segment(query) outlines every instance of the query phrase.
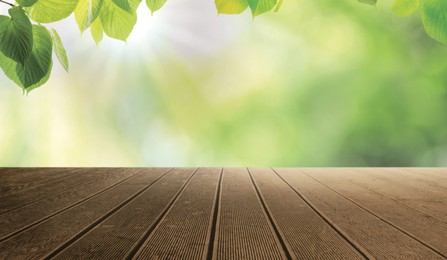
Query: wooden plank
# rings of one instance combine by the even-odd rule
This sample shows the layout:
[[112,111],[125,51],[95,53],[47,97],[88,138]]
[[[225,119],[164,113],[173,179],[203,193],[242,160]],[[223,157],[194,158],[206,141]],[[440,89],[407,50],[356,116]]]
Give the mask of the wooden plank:
[[441,179],[437,178],[434,180],[430,180],[430,178],[422,175],[418,175],[417,172],[410,171],[403,168],[392,168],[386,169],[386,168],[379,171],[365,171],[365,173],[370,174],[377,178],[379,176],[384,179],[391,182],[395,185],[399,185],[413,190],[415,187],[420,190],[426,192],[428,191],[438,196],[447,196],[447,192],[446,181],[442,181]]
[[258,187],[262,197],[264,200],[283,237],[287,240],[293,258],[298,259],[364,259],[365,257],[351,245],[352,241],[349,241],[341,235],[335,230],[321,217],[281,179],[270,169],[249,169],[252,175],[256,186]]
[[447,169],[445,168],[437,169],[435,168],[431,169],[409,168],[404,168],[399,170],[403,173],[407,175],[412,175],[412,178],[425,183],[426,185],[440,189],[444,190],[444,192],[447,192]]
[[36,169],[35,170],[29,169],[16,169],[0,170],[0,198],[8,195],[12,195],[25,190],[36,187],[47,185],[53,181],[64,178],[65,177],[70,176],[74,173],[79,171],[79,169],[48,169]]
[[419,183],[419,187],[423,189],[428,189],[433,192],[435,192],[442,196],[447,196],[447,175],[446,178],[442,178],[442,175],[436,176],[428,175],[423,172],[411,169],[399,168],[394,169],[385,169],[384,172],[390,172],[390,176],[394,177],[398,176],[402,177],[399,179],[407,180],[405,179],[409,178],[415,183]]
[[37,201],[43,199],[53,196],[59,193],[89,182],[100,176],[97,174],[102,174],[105,172],[89,171],[81,171],[77,170],[76,172],[69,172],[68,175],[50,181],[44,184],[16,193],[5,196],[0,200],[0,214],[19,208]]
[[423,259],[445,259],[445,258],[423,244],[371,214],[345,198],[296,169],[278,169],[277,171],[282,178],[286,181],[298,192],[309,199],[312,203],[350,236],[354,239],[374,257],[384,259],[411,259],[417,257]]
[[166,169],[148,169],[134,176],[115,187],[89,199],[68,210],[49,219],[7,240],[0,243],[0,259],[32,259],[41,258],[67,243],[76,239],[115,212],[130,202],[136,196],[142,193],[166,173]]
[[[0,225],[0,242],[17,233],[36,224],[41,222],[46,219],[60,213],[93,196],[96,195],[130,177],[142,171],[141,169],[110,169],[108,172],[101,174],[91,182],[85,184],[36,202],[9,212],[0,215],[1,220]],[[97,170],[93,169],[93,173]]]
[[[72,258],[95,259],[99,258],[104,259],[117,259],[130,258],[129,254],[134,254],[131,251],[139,246],[150,233],[159,221],[170,207],[170,203],[173,202],[196,171],[195,169],[176,169],[172,172],[136,198],[102,223],[97,226],[80,239],[61,251],[55,258],[60,259]],[[108,239],[104,240],[105,236]]]
[[219,204],[219,216],[217,222],[216,231],[214,259],[286,259],[286,256],[272,226],[263,210],[261,205],[246,169],[225,168],[223,173],[221,196]]
[[218,184],[222,170],[217,168],[213,169],[200,169],[193,178],[179,198],[144,243],[137,253],[135,258],[142,259],[180,259],[206,259],[208,253],[213,216],[213,206],[218,188]]
[[35,167],[25,168],[4,168],[0,167],[0,186],[3,186],[3,181],[10,183],[24,183],[29,182],[29,178],[41,177],[40,176],[49,178],[56,173],[65,172],[69,172],[75,170],[72,168],[39,168]]
[[447,258],[447,225],[430,216],[403,205],[353,183],[348,181],[344,178],[345,172],[350,170],[305,169],[305,173],[309,176],[324,185],[369,211],[373,214],[394,226],[430,247]]
[[435,181],[439,181],[440,183],[439,184],[445,187],[447,186],[447,169],[446,167],[426,168],[420,167],[422,168],[405,168],[405,170],[411,171],[416,173],[424,177],[424,178],[428,178],[432,177]]
[[447,195],[441,190],[437,189],[433,189],[433,187],[425,186],[420,182],[411,178],[410,176],[403,176],[399,174],[399,169],[375,169],[361,168],[354,171],[348,171],[343,174],[354,183],[363,185],[369,189],[384,195],[403,204],[425,213],[447,223],[447,201],[445,198]]
[[0,167],[0,187],[7,184],[14,183],[26,182],[27,178],[34,176],[36,172],[41,172],[42,174],[40,175],[46,175],[44,174],[50,175],[59,169],[57,168],[41,168],[43,169],[35,168],[4,168]]

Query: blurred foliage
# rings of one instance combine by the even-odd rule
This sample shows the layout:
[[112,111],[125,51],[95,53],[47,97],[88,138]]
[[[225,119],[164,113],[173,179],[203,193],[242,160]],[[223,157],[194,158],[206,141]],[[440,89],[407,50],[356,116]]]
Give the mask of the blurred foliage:
[[[391,13],[392,3],[378,2],[377,9],[351,1],[285,1],[280,13],[257,18],[254,23],[242,16],[200,16],[190,10],[206,13],[193,4],[200,1],[184,0],[160,11],[159,16],[152,17],[131,35],[126,47],[107,40],[95,50],[86,39],[74,40],[66,47],[74,54],[71,61],[72,72],[67,76],[60,71],[48,83],[48,88],[39,89],[24,99],[6,78],[1,78],[0,111],[0,166],[176,166],[180,165],[201,166],[447,166],[447,68],[445,60],[447,48],[427,37],[418,12],[404,19]],[[75,28],[65,25],[66,38],[78,39]],[[146,35],[152,24],[154,31]]]

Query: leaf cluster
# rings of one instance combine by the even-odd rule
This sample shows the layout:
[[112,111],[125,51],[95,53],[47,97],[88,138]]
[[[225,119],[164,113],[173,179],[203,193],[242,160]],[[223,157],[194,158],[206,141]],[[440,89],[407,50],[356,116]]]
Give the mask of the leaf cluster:
[[[66,51],[57,32],[42,25],[59,21],[68,17],[73,13],[80,31],[84,33],[88,28],[94,40],[98,45],[106,34],[110,38],[125,41],[129,37],[137,20],[137,9],[143,0],[16,0],[16,5],[3,0],[0,0],[2,4],[8,4],[12,7],[8,11],[9,16],[0,14],[0,66],[6,75],[26,92],[30,91],[44,84],[49,79],[53,64],[52,54],[54,53],[65,70],[70,70]],[[447,0],[396,0],[392,10],[399,15],[409,15],[420,9],[423,23],[428,35],[438,41],[447,44]],[[273,10],[278,11],[282,4],[282,0],[214,0],[218,14],[239,14],[250,8],[253,17]],[[146,0],[146,4],[152,13],[163,7],[167,0]],[[376,4],[378,0],[358,0],[359,2],[372,5]]]
[[[8,11],[9,16],[0,15],[0,66],[7,77],[8,77],[24,90],[28,92],[44,84],[49,79],[53,64],[52,53],[54,52],[59,61],[66,71],[70,70],[66,51],[56,30],[48,28],[42,25],[59,21],[68,17],[73,14],[81,33],[90,28],[90,33],[97,44],[102,40],[104,35],[114,39],[125,41],[132,31],[137,19],[136,10],[143,0],[16,0],[16,4],[0,1],[4,4],[8,4],[12,7]],[[166,0],[146,0],[146,4],[152,12],[157,11],[165,4]]]
[[[0,15],[0,66],[6,75],[25,91],[29,91],[40,86],[46,82],[50,76],[52,65],[52,57],[53,49],[64,68],[68,71],[68,58],[58,33],[54,30],[49,30],[41,25],[32,24],[25,11],[21,6],[14,6],[8,10],[9,16]],[[24,1],[27,5],[31,1]]]
[[275,8],[275,11],[278,11],[282,4],[283,0],[215,0],[216,7],[219,14],[239,14],[243,12],[248,8],[250,8],[251,12],[254,17],[272,10]]

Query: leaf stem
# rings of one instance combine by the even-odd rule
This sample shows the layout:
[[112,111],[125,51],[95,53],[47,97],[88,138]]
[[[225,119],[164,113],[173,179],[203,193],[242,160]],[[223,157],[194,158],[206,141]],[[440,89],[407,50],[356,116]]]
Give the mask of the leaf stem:
[[0,2],[8,5],[12,7],[16,6],[15,5],[11,3],[7,2],[3,0],[0,0]]

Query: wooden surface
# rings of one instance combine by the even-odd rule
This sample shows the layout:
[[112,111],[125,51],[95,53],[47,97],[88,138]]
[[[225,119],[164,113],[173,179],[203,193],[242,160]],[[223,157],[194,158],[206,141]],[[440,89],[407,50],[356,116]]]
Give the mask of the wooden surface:
[[399,168],[291,168],[285,169],[249,168],[172,168],[0,168],[0,259],[382,259],[447,259],[447,169]]

